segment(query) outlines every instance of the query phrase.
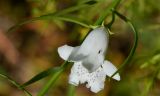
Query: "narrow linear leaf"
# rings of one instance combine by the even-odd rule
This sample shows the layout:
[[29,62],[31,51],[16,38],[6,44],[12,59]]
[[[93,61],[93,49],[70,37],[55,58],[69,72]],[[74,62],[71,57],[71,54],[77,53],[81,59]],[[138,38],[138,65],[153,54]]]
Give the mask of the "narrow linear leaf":
[[[90,1],[86,1],[81,4],[76,5],[68,8],[60,11],[61,12],[57,12],[58,15],[60,15],[72,12],[85,8],[93,5],[97,3],[97,1],[93,0],[88,0]],[[91,3],[92,1],[92,5]],[[93,4],[93,2],[94,2],[94,3]]]
[[56,80],[58,79],[60,75],[63,71],[62,67],[60,70],[58,70],[55,74],[54,73],[52,77],[43,88],[37,96],[43,96],[47,93],[45,92],[48,92],[49,88],[54,84],[55,84]]
[[23,91],[24,91],[24,93],[28,96],[32,96],[30,92],[29,92],[24,88],[21,87],[19,83],[18,83],[11,78],[6,75],[2,74],[0,74],[0,78],[1,77],[8,80],[8,81],[19,89]]
[[52,17],[56,16],[56,13],[52,13],[44,15],[38,17],[32,18],[28,20],[25,20],[19,23],[18,23],[10,28],[9,28],[8,32],[14,31],[15,30],[21,26],[35,21],[42,20],[46,20],[50,18],[54,18]]
[[65,69],[66,69],[68,64],[70,63],[66,61],[61,65],[61,66],[59,70],[55,73],[53,74],[51,78],[45,85],[42,89],[38,94],[37,96],[45,96],[45,95],[48,91],[50,87],[53,87],[56,81],[60,76]]
[[59,67],[53,67],[55,68],[51,68],[44,71],[38,74],[25,83],[21,85],[21,87],[25,87],[33,83],[35,83],[35,82],[40,80],[50,75],[51,74],[55,73],[61,68]]
[[82,4],[70,7],[63,10],[57,12],[51,13],[37,17],[27,20],[21,22],[16,24],[17,25],[12,26],[8,31],[9,32],[13,31],[19,27],[25,24],[40,20],[53,19],[54,17],[63,16],[65,14],[73,12],[81,9],[84,8],[88,7],[96,3],[90,4],[86,4],[89,2],[93,0],[91,0],[87,2],[85,2]]
[[81,18],[78,18],[74,16],[70,15],[62,15],[64,16],[60,16],[54,17],[57,19],[69,22],[75,23],[88,28],[91,28],[91,24],[90,26],[86,21]]

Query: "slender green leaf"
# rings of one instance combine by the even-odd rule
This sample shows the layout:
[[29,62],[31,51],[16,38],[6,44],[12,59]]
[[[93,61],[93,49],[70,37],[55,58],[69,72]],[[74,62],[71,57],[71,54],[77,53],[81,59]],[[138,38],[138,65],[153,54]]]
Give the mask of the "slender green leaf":
[[38,94],[37,96],[44,96],[48,91],[50,87],[53,87],[56,81],[60,76],[65,69],[69,63],[70,62],[65,61],[62,65],[61,67],[57,72],[53,74],[51,78],[47,83]]
[[37,81],[42,79],[52,74],[57,72],[60,68],[61,67],[53,67],[55,68],[51,68],[44,71],[38,74],[25,83],[22,85],[21,86],[21,87],[25,87],[31,84],[36,82]]
[[28,96],[32,96],[31,93],[29,93],[26,89],[21,87],[20,84],[15,81],[11,78],[6,75],[2,74],[0,74],[0,78],[1,77],[8,80],[8,81],[19,89],[23,91],[24,91],[24,93]]
[[88,28],[89,28],[93,27],[86,22],[86,21],[81,18],[78,18],[74,16],[70,15],[62,15],[64,16],[59,16],[55,17],[56,19],[66,21],[75,23]]
[[69,13],[79,10],[83,8],[89,7],[90,6],[94,4],[86,4],[91,1],[93,0],[91,0],[86,2],[85,3],[73,6],[65,9],[57,12],[51,13],[37,17],[29,19],[30,20],[26,20],[15,25],[11,27],[8,31],[9,32],[13,31],[23,25],[29,23],[39,20],[44,20],[53,19],[55,17],[62,16],[68,13]]

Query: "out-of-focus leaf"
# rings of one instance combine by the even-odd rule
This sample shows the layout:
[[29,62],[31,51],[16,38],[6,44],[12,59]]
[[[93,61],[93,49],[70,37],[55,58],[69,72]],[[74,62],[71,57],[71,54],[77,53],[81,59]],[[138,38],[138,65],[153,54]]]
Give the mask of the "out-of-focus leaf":
[[89,1],[85,3],[91,5],[92,5],[98,2],[95,0],[90,1],[92,0]]
[[159,72],[160,68],[160,67],[157,67],[155,71],[154,69],[154,73],[150,76],[152,77],[147,78],[147,81],[145,87],[146,85],[145,90],[144,88],[141,96],[147,96],[147,95],[153,86],[154,83],[157,78],[158,75],[160,71]]
[[51,13],[37,17],[27,20],[26,20],[15,25],[11,27],[8,31],[9,32],[10,32],[23,25],[29,23],[39,20],[45,20],[50,18],[53,19],[55,17],[62,16],[68,13],[69,13],[79,10],[83,8],[85,8],[91,5],[94,5],[92,4],[85,4],[88,2],[92,2],[93,4],[92,0],[86,2],[85,3],[73,6],[65,9],[57,12]]
[[0,73],[2,74],[6,74],[7,73],[5,69],[1,66],[0,67]]
[[55,73],[61,68],[59,67],[53,67],[55,68],[51,68],[44,71],[38,74],[25,83],[21,85],[21,87],[25,87],[35,82],[48,76],[53,73]]
[[144,68],[149,66],[150,65],[156,64],[160,62],[160,54],[157,54],[155,55],[147,61],[143,63],[140,67],[140,68]]
[[160,81],[160,70],[157,76],[157,77]]

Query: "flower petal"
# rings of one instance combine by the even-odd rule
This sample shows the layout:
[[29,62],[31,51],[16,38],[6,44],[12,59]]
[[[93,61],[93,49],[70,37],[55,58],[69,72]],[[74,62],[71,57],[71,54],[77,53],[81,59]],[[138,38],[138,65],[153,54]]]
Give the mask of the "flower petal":
[[90,55],[86,58],[82,60],[82,65],[86,68],[87,68],[90,73],[96,70],[103,64],[104,60],[104,55],[100,54],[92,54]]
[[[103,69],[106,75],[108,75],[110,78],[117,70],[117,68],[110,62],[106,60],[104,63],[105,64],[102,64]],[[113,76],[113,79],[118,80],[119,82],[120,78],[120,76],[118,72],[117,74]]]
[[93,83],[93,84],[90,90],[95,93],[97,93],[103,89],[104,89],[104,82],[97,82]]
[[100,67],[96,70],[94,72],[90,73],[89,72],[82,64],[82,62],[75,62],[71,70],[71,73],[69,77],[69,83],[74,85],[76,86],[80,84],[78,83],[86,83],[84,82],[88,83],[86,85],[87,88],[90,88],[91,91],[95,93],[96,93],[103,89],[104,88],[104,84],[106,76],[106,73],[105,73],[103,68],[101,67]]
[[79,46],[73,47],[66,45],[64,45],[58,48],[58,52],[61,58],[68,61],[72,62],[76,62],[81,60],[87,57],[87,56],[84,55],[78,52],[79,48]]
[[88,57],[89,56],[79,53],[78,48],[79,50],[79,45],[77,48],[76,46],[70,55],[68,59],[69,61],[78,62]]
[[96,93],[103,89],[104,88],[104,84],[106,75],[101,67],[100,66],[97,70],[91,73],[90,73],[88,77],[89,77],[88,82],[87,80],[88,84],[86,86],[88,87],[86,88],[90,88],[91,91],[95,93]]
[[108,35],[106,31],[107,31],[104,27],[101,27],[97,28],[91,31],[84,41],[83,42],[80,47],[78,51],[78,53],[84,55],[82,56],[86,56],[86,59],[85,57],[83,61],[82,59],[82,62],[83,66],[89,70],[89,72],[92,72],[96,70],[96,68],[97,70],[99,66],[102,65],[102,64],[104,60],[104,55],[106,51],[108,44]]
[[69,83],[75,85],[76,87],[79,83],[83,83],[87,82],[88,76],[89,74],[87,69],[83,67],[81,62],[75,62],[72,68],[71,69],[71,73],[69,77]]
[[79,84],[79,80],[80,82],[78,75],[76,75],[72,73],[71,75],[70,73],[69,80],[69,84],[71,84],[75,86],[78,86]]
[[78,53],[81,53],[85,55],[91,54],[93,53],[97,53],[97,55],[100,50],[101,50],[104,54],[106,50],[108,45],[108,38],[109,34],[108,36],[107,31],[104,27],[100,27],[98,28],[97,28],[91,31],[85,39],[80,47],[79,51],[81,51]]
[[58,48],[58,52],[61,58],[65,60],[69,60],[68,59],[74,48],[75,47],[67,46],[69,45],[64,45]]

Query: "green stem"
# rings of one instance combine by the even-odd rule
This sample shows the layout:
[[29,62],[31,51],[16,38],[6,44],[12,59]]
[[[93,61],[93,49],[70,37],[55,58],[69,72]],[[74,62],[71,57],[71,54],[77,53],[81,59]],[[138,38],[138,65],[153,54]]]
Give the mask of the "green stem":
[[67,92],[67,96],[74,96],[75,92],[76,86],[69,84],[69,87]]
[[[108,7],[106,8],[104,12],[101,13],[99,18],[98,18],[94,24],[96,26],[98,26],[102,24],[102,23],[110,12],[112,11],[110,10],[117,8],[117,7],[121,0],[114,0],[112,4]],[[90,32],[90,30],[81,42],[82,43],[83,42]],[[111,21],[112,24],[114,21]],[[92,28],[93,30],[93,27],[89,27]],[[113,20],[113,19],[112,18],[112,20]],[[110,26],[111,28],[111,25]]]
[[15,81],[11,78],[5,75],[1,74],[0,75],[1,77],[7,79],[8,81],[19,89],[23,91],[24,91],[24,94],[25,92],[27,96],[32,96],[31,93],[29,93],[26,89],[21,87],[20,84]]
[[68,64],[68,63],[66,60],[62,65],[61,67],[57,72],[53,74],[51,78],[46,85],[45,85],[37,96],[44,96],[48,91],[51,86],[53,87],[56,81],[60,76],[61,74],[67,66]]
[[116,8],[117,8],[117,7],[119,4],[121,0],[114,0],[112,4],[104,10],[106,11],[104,12],[102,12],[100,16],[97,21],[96,21],[94,25],[101,25],[102,23],[111,11],[111,9]]
[[115,14],[116,13],[112,12],[112,19],[109,24],[106,25],[107,29],[108,27],[110,31],[111,30],[111,26],[112,26],[115,20]]
[[70,22],[78,24],[87,28],[93,28],[91,26],[86,23],[85,23],[81,21],[77,19],[79,18],[74,18],[76,19],[72,18],[63,16],[56,16],[58,17],[54,17],[57,19]]
[[128,56],[121,66],[119,68],[110,78],[112,77],[121,70],[124,66],[130,62],[136,50],[138,42],[138,33],[132,22],[124,16],[117,12],[118,11],[112,10],[115,14],[127,23],[128,23],[128,24],[131,28],[133,30],[134,38],[134,43],[132,48]]

